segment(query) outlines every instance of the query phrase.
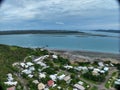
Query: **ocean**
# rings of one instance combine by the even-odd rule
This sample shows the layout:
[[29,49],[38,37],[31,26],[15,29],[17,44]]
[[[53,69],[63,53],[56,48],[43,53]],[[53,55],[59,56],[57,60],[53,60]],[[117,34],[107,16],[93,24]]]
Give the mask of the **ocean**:
[[82,50],[98,52],[116,53],[119,53],[119,38],[117,37],[108,37],[92,36],[86,36],[70,35],[65,35],[61,34],[57,35],[53,34],[21,34],[19,35],[0,35],[0,44],[15,45],[25,47],[30,47],[34,48],[38,47],[40,48],[44,47],[48,49],[52,49],[65,50]]

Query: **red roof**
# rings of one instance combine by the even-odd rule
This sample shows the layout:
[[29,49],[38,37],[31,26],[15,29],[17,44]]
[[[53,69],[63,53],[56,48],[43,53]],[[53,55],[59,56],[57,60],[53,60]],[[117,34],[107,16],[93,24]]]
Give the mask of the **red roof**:
[[53,86],[54,85],[54,81],[53,80],[49,80],[48,82],[48,86]]
[[15,86],[7,88],[7,90],[15,90]]

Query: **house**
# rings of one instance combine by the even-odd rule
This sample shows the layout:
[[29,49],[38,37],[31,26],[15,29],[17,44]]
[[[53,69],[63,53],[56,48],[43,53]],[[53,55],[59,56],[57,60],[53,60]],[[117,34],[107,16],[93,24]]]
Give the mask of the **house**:
[[34,71],[36,69],[33,67],[34,66],[30,67],[29,68],[30,71]]
[[65,76],[64,79],[66,82],[70,80],[72,78],[69,76]]
[[24,68],[26,64],[24,63],[20,63],[20,65],[23,69]]
[[5,82],[3,83],[9,86],[13,86],[12,85],[16,86],[18,82],[16,81],[12,81],[15,79],[13,78],[11,73],[7,74],[8,78],[7,77],[7,82]]
[[94,76],[100,75],[98,71],[94,70],[92,71],[92,75],[96,75]]
[[58,76],[59,81],[60,80],[63,80],[65,76],[63,73],[62,75]]
[[13,78],[11,73],[7,74],[8,78],[6,79],[9,81],[13,81]]
[[53,60],[54,59],[58,59],[58,56],[56,55],[52,55]]
[[95,68],[91,66],[92,67],[88,67],[88,69],[93,70]]
[[16,86],[17,85],[17,81],[13,82],[10,81],[6,82],[3,83],[9,86],[13,86],[12,85]]
[[78,84],[83,85],[84,83],[85,82],[79,81]]
[[74,67],[75,70],[81,71],[82,69],[82,67],[80,66],[78,67]]
[[97,68],[94,68],[92,72],[92,74],[98,76],[96,75],[101,75],[99,73],[101,70]]
[[105,73],[105,71],[104,70],[100,70],[100,73]]
[[54,85],[54,81],[53,80],[49,80],[47,83],[49,87],[53,86]]
[[38,84],[40,82],[38,80],[34,80],[33,82],[34,84]]
[[98,62],[98,64],[100,67],[104,67],[104,66],[103,62]]
[[73,68],[73,66],[66,65],[65,67],[64,65],[64,68],[69,69]]
[[49,57],[49,55],[45,55],[43,56],[42,56],[34,60],[34,62],[42,61],[43,60],[48,57]]
[[7,88],[7,90],[15,90],[15,86]]
[[79,90],[85,90],[85,89],[82,85],[76,84],[73,86]]
[[44,63],[40,61],[35,64],[37,64],[42,65],[40,66],[45,67],[48,66]]
[[29,66],[27,67],[34,65],[33,63],[29,62],[28,62],[25,64]]
[[61,89],[61,87],[59,86],[56,88]]
[[31,74],[29,74],[28,77],[31,78],[34,76]]
[[115,84],[120,85],[120,79],[117,79],[115,82]]
[[22,73],[29,74],[31,74],[33,72],[27,69],[26,69],[22,71]]
[[88,72],[88,68],[85,66],[83,67],[82,68],[82,73],[84,73]]
[[45,78],[47,76],[43,73],[39,73],[39,78]]
[[110,69],[108,67],[104,67],[104,71],[108,71]]
[[45,87],[46,86],[42,83],[39,83],[38,86],[38,90],[43,90]]
[[56,84],[55,84],[51,87],[56,87],[58,85]]
[[52,75],[48,76],[54,81],[56,81],[57,77],[57,74]]

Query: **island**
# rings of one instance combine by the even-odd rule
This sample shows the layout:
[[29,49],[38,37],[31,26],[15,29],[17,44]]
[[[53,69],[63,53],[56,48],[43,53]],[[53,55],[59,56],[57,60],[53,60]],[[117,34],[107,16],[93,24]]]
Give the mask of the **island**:
[[111,36],[100,34],[95,34],[81,31],[73,30],[10,30],[8,31],[0,31],[0,35],[8,35],[21,34],[46,34],[59,35],[70,35],[83,36],[94,36],[107,37],[111,37]]
[[120,30],[95,30],[93,31],[101,32],[105,32],[112,33],[116,33],[120,34]]
[[4,45],[0,44],[0,90],[115,90],[115,88],[119,90],[120,86],[120,62],[119,60],[120,58],[119,54],[111,54],[97,53],[93,52],[73,51],[68,51],[52,50],[48,50],[44,48],[28,48],[16,46],[12,46]]

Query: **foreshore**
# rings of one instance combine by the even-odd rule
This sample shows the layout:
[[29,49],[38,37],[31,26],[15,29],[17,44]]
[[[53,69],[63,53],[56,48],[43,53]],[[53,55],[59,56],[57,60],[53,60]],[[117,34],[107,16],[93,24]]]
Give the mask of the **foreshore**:
[[88,51],[84,51],[80,50],[82,51],[78,50],[80,51],[75,50],[77,51],[73,50],[48,50],[54,53],[62,56],[71,60],[72,61],[77,61],[82,62],[86,61],[84,62],[89,61],[91,62],[96,60],[99,61],[110,61],[114,63],[120,63],[120,54],[110,53],[98,52]]

